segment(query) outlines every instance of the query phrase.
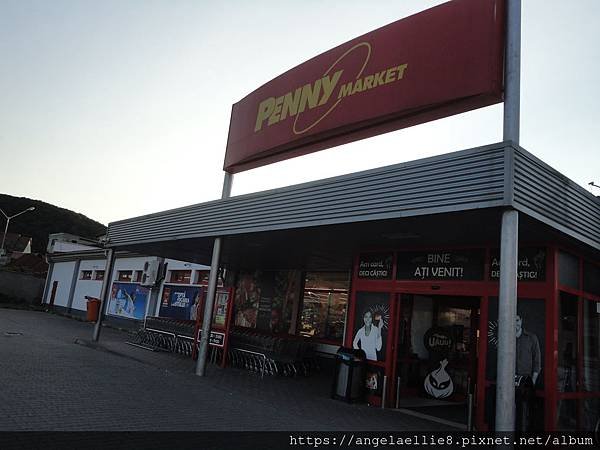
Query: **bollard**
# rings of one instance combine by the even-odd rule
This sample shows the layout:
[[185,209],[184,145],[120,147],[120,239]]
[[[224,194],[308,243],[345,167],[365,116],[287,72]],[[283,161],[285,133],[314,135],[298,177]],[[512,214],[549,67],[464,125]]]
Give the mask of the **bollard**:
[[386,396],[387,388],[387,376],[384,376],[383,379],[383,388],[382,395],[381,408],[384,409],[385,409]]

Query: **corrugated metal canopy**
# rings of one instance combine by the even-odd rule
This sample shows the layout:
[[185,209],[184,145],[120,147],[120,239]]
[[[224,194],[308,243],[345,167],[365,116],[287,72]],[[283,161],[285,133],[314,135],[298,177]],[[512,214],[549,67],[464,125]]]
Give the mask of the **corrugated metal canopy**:
[[444,245],[481,245],[499,240],[500,213],[505,206],[521,210],[520,239],[550,242],[571,242],[594,251],[600,250],[600,201],[592,195],[518,146],[506,142],[318,181],[204,203],[130,219],[109,224],[108,246],[131,251],[209,264],[214,237],[225,236],[221,261],[228,267],[282,268],[286,267],[323,268],[348,267],[354,254],[362,248]]

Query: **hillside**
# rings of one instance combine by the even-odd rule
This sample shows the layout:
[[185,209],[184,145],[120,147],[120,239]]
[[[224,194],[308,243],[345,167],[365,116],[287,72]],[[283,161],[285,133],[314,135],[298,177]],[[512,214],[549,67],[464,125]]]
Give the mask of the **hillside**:
[[[9,216],[33,206],[37,209],[24,214],[10,221],[9,232],[22,234],[33,238],[32,253],[45,253],[49,234],[61,232],[69,233],[85,237],[94,238],[106,233],[106,227],[100,223],[93,220],[81,214],[40,201],[26,198],[0,194],[0,208]],[[5,218],[0,213],[0,232],[4,232]]]

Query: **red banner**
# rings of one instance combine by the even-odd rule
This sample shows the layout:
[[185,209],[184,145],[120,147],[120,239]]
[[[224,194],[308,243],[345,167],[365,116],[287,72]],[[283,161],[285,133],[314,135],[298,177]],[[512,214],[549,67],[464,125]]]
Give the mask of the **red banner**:
[[234,173],[357,140],[493,104],[502,101],[504,34],[504,0],[454,0],[383,27],[332,49],[290,70],[264,85],[233,106],[224,166],[224,170]]

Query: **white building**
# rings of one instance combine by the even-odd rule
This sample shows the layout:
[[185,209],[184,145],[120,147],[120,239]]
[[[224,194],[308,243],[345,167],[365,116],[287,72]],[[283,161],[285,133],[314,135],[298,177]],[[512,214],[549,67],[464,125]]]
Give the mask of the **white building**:
[[44,291],[43,303],[50,305],[57,311],[83,317],[87,315],[87,303],[89,298],[100,298],[103,279],[108,275],[111,281],[106,319],[120,324],[134,326],[147,316],[165,316],[186,319],[192,318],[192,308],[202,287],[207,285],[210,267],[166,258],[166,270],[164,278],[156,287],[142,286],[142,278],[145,268],[157,261],[157,257],[140,255],[127,252],[117,252],[114,267],[111,274],[105,274],[106,262],[105,251],[92,241],[61,233],[50,235],[48,249],[48,258],[49,268]]

